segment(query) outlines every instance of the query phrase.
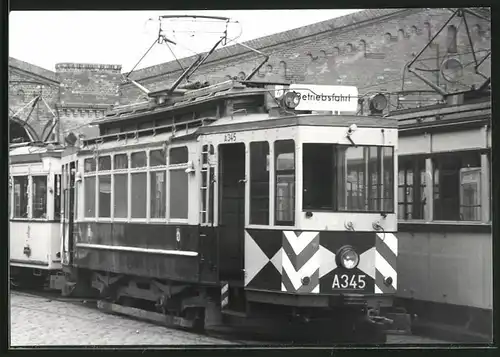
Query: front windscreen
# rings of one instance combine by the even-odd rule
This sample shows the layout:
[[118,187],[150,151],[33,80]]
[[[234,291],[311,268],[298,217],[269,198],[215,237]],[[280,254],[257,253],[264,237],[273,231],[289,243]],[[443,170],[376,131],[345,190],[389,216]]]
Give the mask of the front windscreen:
[[349,146],[329,144],[308,144],[303,144],[303,210],[319,210],[357,212],[394,212],[394,147],[370,146]]

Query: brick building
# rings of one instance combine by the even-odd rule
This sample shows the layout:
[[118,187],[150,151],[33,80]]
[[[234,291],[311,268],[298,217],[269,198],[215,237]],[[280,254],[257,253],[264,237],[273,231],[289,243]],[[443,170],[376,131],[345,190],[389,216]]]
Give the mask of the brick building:
[[[270,58],[253,79],[264,81],[281,81],[322,84],[356,85],[362,95],[376,91],[426,90],[431,89],[409,72],[404,73],[405,66],[426,44],[451,15],[449,9],[370,9],[303,27],[249,41],[245,44],[269,54]],[[134,103],[146,99],[134,85],[121,83],[121,65],[115,65],[66,63],[57,65],[54,72],[11,58],[9,64],[10,80],[38,81],[43,84],[42,94],[52,108],[57,110],[60,120],[57,132],[61,139],[71,131],[91,135],[94,131],[86,125],[113,105]],[[243,77],[251,72],[263,59],[240,45],[233,45],[217,50],[191,79],[212,83],[235,77]],[[460,24],[460,18],[456,16],[423,55],[420,65],[426,68],[434,68],[448,56],[453,55],[465,64],[470,64],[473,60],[465,27]],[[135,71],[129,76],[152,91],[167,87],[183,72],[176,61],[172,61]],[[439,71],[428,72],[432,82],[448,90],[469,88],[482,82],[483,78],[474,74],[473,66],[468,65],[458,83],[450,83],[443,79]],[[476,53],[490,49],[490,23],[474,17],[469,17],[468,22]],[[32,98],[36,85],[28,82],[10,83],[10,102],[11,114]],[[51,116],[46,107],[39,105],[37,120],[30,121],[36,131],[40,131]],[[481,66],[482,73],[489,76],[491,64],[489,57]],[[189,66],[195,57],[180,59],[183,66]],[[27,111],[17,115],[22,119],[26,117]],[[391,100],[392,106],[397,106],[393,99],[400,96],[396,95]]]

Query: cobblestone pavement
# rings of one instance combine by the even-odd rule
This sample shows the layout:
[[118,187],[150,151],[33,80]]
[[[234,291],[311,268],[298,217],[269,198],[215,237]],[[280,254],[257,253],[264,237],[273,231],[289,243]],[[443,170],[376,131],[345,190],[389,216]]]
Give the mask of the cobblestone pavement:
[[[74,345],[185,345],[230,345],[238,343],[154,325],[119,316],[107,314],[97,310],[78,304],[53,300],[47,298],[13,292],[10,299],[11,312],[10,316],[11,324],[11,346]],[[415,336],[390,335],[387,343],[408,344],[426,344],[443,342]]]

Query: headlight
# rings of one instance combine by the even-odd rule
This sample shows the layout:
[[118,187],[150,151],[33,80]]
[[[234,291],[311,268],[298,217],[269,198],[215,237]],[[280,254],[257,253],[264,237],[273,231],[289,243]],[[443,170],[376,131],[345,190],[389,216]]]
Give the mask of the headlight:
[[347,269],[353,269],[358,266],[359,260],[359,256],[352,247],[348,246],[347,246],[340,248],[338,255],[337,254],[338,259],[338,263],[342,266]]

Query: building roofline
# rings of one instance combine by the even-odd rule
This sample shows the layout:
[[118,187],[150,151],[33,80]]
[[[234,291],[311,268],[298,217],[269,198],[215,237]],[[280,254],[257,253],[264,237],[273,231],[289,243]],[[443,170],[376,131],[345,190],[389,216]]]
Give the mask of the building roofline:
[[54,82],[60,83],[59,82],[56,77],[56,73],[52,71],[21,60],[17,59],[13,57],[9,57],[9,61],[8,63],[9,67],[17,68],[25,72],[31,73]]
[[[243,42],[246,45],[256,49],[262,49],[313,36],[328,32],[341,30],[347,27],[355,26],[372,20],[379,19],[405,13],[418,11],[422,9],[370,9],[335,18],[290,30],[285,31]],[[177,61],[173,60],[164,63],[144,68],[131,72],[130,78],[137,80],[144,80],[157,77],[172,72],[180,71],[179,65]],[[206,66],[209,63],[252,52],[239,44],[235,44],[230,46],[218,49],[213,53],[205,63]],[[179,60],[183,66],[189,66],[197,56],[180,58]]]

